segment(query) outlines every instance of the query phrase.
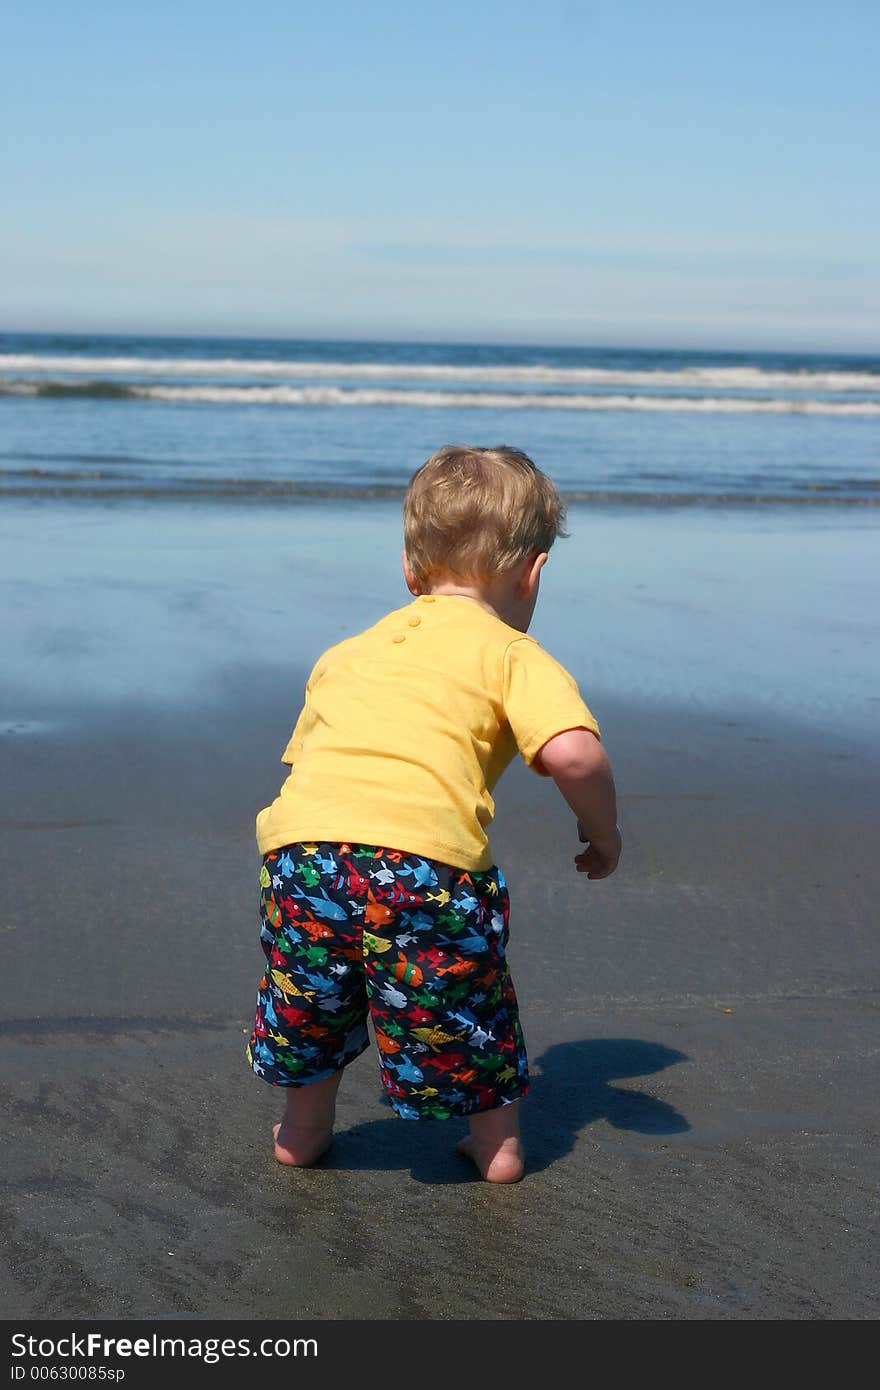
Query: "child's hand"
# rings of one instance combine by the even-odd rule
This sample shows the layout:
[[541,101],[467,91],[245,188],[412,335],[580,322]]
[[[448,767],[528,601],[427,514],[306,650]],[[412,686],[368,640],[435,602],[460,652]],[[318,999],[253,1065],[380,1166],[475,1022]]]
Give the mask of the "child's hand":
[[578,833],[580,841],[587,844],[587,848],[574,857],[577,871],[587,873],[588,878],[592,880],[602,879],[611,875],[617,867],[622,848],[622,841],[619,829],[615,828],[613,835],[601,841],[594,839],[590,840],[580,822],[578,822]]

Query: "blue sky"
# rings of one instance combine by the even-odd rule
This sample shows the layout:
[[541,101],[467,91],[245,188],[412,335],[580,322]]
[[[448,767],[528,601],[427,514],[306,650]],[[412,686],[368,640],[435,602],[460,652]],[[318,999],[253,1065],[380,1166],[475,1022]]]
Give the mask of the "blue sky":
[[0,226],[1,325],[12,329],[195,332],[504,341],[880,350],[880,187],[876,175],[880,9],[874,1],[831,3],[576,3],[572,0],[411,3],[231,3],[63,4],[52,1],[6,11],[0,69],[5,137],[0,162],[5,211]]

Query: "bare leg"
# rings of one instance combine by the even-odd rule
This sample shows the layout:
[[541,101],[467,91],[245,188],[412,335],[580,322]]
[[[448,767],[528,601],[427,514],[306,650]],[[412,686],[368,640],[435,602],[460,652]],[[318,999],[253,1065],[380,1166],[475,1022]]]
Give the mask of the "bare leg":
[[486,1181],[499,1183],[510,1183],[518,1181],[524,1173],[524,1155],[519,1132],[519,1101],[475,1114],[469,1117],[470,1134],[458,1143],[458,1151],[473,1161]]
[[281,1163],[294,1166],[309,1166],[315,1163],[330,1146],[332,1139],[336,1095],[343,1072],[339,1071],[330,1077],[304,1086],[287,1088],[285,1112],[281,1122],[273,1127],[275,1157]]

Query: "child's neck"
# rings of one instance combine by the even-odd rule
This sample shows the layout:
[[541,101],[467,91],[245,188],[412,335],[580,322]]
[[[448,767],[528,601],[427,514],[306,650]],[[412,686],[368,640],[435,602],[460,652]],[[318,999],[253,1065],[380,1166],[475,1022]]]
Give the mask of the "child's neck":
[[470,584],[449,580],[440,580],[430,588],[431,595],[453,596],[472,601],[508,625],[524,632],[528,629],[531,616],[518,596],[514,585],[502,582],[489,586],[477,584]]

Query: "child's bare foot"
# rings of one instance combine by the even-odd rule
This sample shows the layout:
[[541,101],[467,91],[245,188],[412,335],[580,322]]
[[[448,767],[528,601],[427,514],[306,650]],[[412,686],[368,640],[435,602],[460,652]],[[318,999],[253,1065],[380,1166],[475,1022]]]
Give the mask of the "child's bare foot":
[[497,1183],[514,1183],[524,1175],[524,1155],[519,1133],[518,1109],[520,1104],[516,1102],[470,1116],[470,1133],[457,1144],[458,1152],[472,1161],[486,1181]]
[[290,1166],[310,1166],[318,1161],[329,1148],[332,1142],[332,1129],[322,1128],[289,1127],[280,1123],[273,1126],[274,1150],[277,1161]]
[[273,1127],[274,1150],[276,1161],[291,1166],[310,1166],[318,1161],[329,1148],[332,1142],[336,1095],[341,1078],[341,1071],[313,1084],[288,1088],[284,1115],[281,1122]]
[[507,1140],[498,1148],[493,1151],[477,1145],[473,1137],[469,1135],[459,1141],[457,1145],[458,1152],[472,1160],[486,1181],[498,1183],[512,1183],[518,1181],[524,1174],[524,1156],[519,1139]]

